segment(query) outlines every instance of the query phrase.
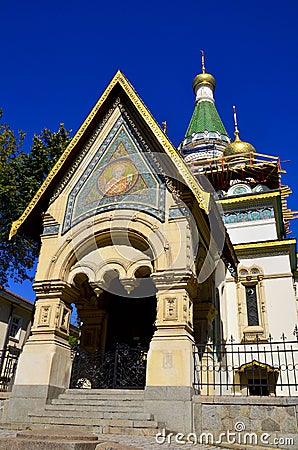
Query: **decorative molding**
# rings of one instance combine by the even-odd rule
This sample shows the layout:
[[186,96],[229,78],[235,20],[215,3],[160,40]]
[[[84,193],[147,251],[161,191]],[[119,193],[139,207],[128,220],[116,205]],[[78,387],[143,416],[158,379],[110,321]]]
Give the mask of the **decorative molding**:
[[74,286],[60,280],[49,280],[45,281],[39,281],[33,283],[33,288],[36,293],[37,299],[45,299],[49,302],[56,299],[61,299],[67,303],[71,303],[78,298],[79,292]]
[[177,299],[176,297],[172,296],[171,297],[167,297],[163,299],[164,303],[164,320],[169,321],[169,320],[172,321],[172,320],[177,321],[178,319]]
[[40,315],[39,317],[38,326],[50,326],[51,307],[50,305],[43,305],[40,309]]
[[190,293],[191,297],[195,297],[197,295],[198,283],[196,277],[192,271],[187,269],[183,270],[167,270],[159,272],[152,273],[151,277],[155,284],[159,292],[166,290],[173,289],[180,289],[184,288]]
[[31,330],[33,335],[40,333],[51,333],[59,335],[63,337],[67,337],[69,333],[70,316],[71,312],[71,308],[64,303],[60,298],[56,298],[54,299],[41,299],[36,302],[36,311],[34,319],[34,323]]

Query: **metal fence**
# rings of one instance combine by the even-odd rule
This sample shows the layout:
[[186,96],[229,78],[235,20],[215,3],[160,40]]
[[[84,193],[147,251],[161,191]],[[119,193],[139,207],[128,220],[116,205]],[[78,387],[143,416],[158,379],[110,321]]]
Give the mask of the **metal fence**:
[[290,341],[282,334],[280,341],[273,341],[271,335],[266,342],[257,337],[254,341],[243,341],[237,344],[232,337],[227,341],[215,343],[211,342],[194,346],[194,387],[197,393],[204,395],[246,395],[269,396],[298,396],[298,334],[296,328],[294,334],[297,339]]
[[18,360],[21,350],[15,347],[9,346],[5,349],[0,350],[0,392],[11,391],[13,384],[16,370],[17,366]]
[[73,361],[70,388],[98,388],[111,389],[109,388],[143,389],[146,381],[146,373],[147,349],[140,346],[131,347],[126,344],[117,344],[115,350],[106,352],[103,356],[98,350],[93,353],[87,351],[78,345],[73,348],[72,353]]

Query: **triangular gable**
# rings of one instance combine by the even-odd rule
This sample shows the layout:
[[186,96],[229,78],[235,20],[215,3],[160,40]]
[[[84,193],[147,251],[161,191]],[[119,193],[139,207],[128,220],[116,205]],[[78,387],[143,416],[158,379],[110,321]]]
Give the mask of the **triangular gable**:
[[66,233],[71,228],[78,223],[99,213],[119,209],[138,210],[152,215],[161,221],[165,221],[165,181],[161,179],[144,152],[130,130],[123,116],[121,114],[104,140],[95,153],[69,194],[62,229],[62,234]]
[[162,147],[166,154],[171,159],[179,174],[190,189],[198,202],[199,205],[208,215],[210,198],[210,194],[203,190],[186,165],[182,158],[168,138],[164,133],[122,72],[118,70],[98,101],[71,141],[70,143],[49,174],[19,219],[13,222],[10,232],[10,238],[14,236],[20,227],[29,230],[28,221],[34,218],[44,210],[56,185],[66,172],[75,155],[77,147],[88,135],[92,126],[98,115],[104,108],[108,98],[117,85],[123,90],[141,117],[150,129],[155,138]]

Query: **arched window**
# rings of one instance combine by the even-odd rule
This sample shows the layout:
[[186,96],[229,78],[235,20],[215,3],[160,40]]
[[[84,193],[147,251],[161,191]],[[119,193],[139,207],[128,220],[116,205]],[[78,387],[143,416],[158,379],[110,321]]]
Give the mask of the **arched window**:
[[238,274],[238,299],[237,297],[238,305],[239,333],[243,340],[253,341],[257,338],[263,340],[268,340],[268,324],[264,290],[263,281],[264,275],[262,269],[256,265],[249,267],[240,266]]
[[246,294],[246,298],[247,316],[248,326],[259,326],[259,317],[258,308],[257,293],[257,289],[256,285],[250,285],[246,286],[245,287]]

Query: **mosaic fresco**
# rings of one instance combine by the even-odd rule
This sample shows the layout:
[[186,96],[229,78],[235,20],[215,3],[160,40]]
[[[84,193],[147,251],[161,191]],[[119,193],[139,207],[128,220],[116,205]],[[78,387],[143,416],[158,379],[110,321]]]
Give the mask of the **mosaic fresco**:
[[107,167],[103,168],[101,173],[98,178],[97,183],[99,191],[104,195],[111,197],[118,195],[124,194],[128,192],[136,185],[138,178],[138,171],[136,167],[130,159],[119,159],[108,164]]
[[68,199],[62,232],[63,234],[76,224],[85,219],[105,211],[116,209],[131,209],[146,212],[164,221],[165,187],[163,183],[153,170],[148,160],[140,148],[138,143],[125,123],[124,119],[120,117],[84,172],[76,185],[71,192]]

